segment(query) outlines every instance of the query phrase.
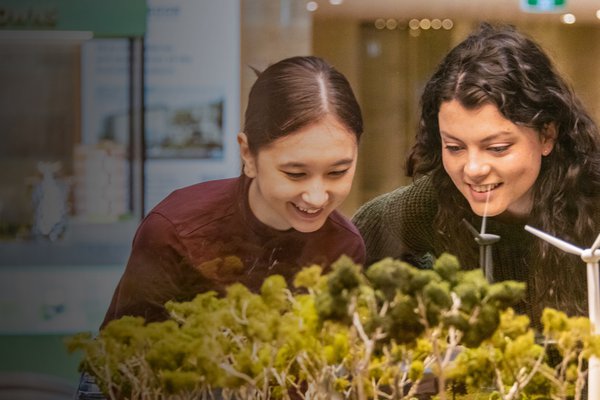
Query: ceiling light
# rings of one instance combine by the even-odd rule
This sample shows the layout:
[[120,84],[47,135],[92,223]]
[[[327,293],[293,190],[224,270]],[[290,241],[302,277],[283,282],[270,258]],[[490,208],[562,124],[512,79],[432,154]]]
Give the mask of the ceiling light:
[[314,1],[310,1],[306,4],[306,8],[309,12],[313,12],[317,10],[318,8],[318,3]]
[[444,19],[442,22],[442,27],[447,30],[448,30],[452,29],[453,25],[453,21],[450,19]]
[[332,5],[339,5],[343,3],[343,0],[329,0],[329,3]]
[[565,13],[567,14],[563,14],[561,18],[562,22],[566,24],[572,24],[576,22],[576,18],[573,14],[569,13]]
[[420,21],[419,25],[421,29],[428,30],[431,26],[431,22],[429,19],[425,18]]
[[420,21],[417,19],[411,19],[408,24],[410,29],[413,30],[419,29],[419,25]]

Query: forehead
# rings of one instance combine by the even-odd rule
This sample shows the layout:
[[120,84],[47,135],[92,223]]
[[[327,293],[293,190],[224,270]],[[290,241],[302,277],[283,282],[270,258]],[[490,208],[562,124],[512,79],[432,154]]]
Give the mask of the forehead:
[[439,130],[441,136],[444,141],[457,140],[465,143],[474,142],[485,144],[499,140],[507,140],[530,144],[538,144],[541,139],[541,134],[536,129],[518,125],[503,116],[496,105],[488,103],[473,109],[466,108],[456,101],[451,101],[443,103],[438,114]]
[[337,121],[325,119],[301,129],[298,131],[278,139],[258,151],[258,158],[283,165],[296,166],[325,163],[332,164],[342,160],[355,160],[358,146],[356,136]]
[[286,153],[293,154],[306,153],[316,153],[337,148],[343,149],[349,147],[357,147],[357,141],[356,135],[350,131],[342,124],[333,117],[327,117],[319,121],[304,127],[297,131],[277,139],[260,150],[259,153],[263,151],[281,153],[282,155]]
[[462,131],[479,131],[502,132],[512,132],[519,127],[508,119],[503,116],[497,106],[488,102],[476,108],[466,108],[459,101],[453,100],[441,104],[438,116],[438,120],[441,133],[451,133],[455,130]]

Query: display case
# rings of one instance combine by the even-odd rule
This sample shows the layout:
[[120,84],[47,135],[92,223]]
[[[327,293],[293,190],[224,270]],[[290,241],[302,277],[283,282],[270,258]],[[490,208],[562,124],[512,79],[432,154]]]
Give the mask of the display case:
[[189,184],[239,175],[240,163],[236,136],[239,131],[240,81],[240,2],[233,0],[213,2],[153,0],[0,0],[0,83],[4,86],[0,94],[0,153],[0,311],[0,379],[5,371],[34,372],[76,378],[78,357],[67,354],[63,339],[80,331],[97,331],[128,258],[134,233],[142,217],[170,191]]
[[[97,329],[127,258],[132,237],[143,212],[143,121],[144,43],[147,9],[146,0],[110,1],[18,1],[0,0],[0,53],[0,219],[0,371],[20,371],[48,373],[70,377],[76,374],[76,359],[66,357],[62,336]],[[116,59],[120,67],[110,72],[114,78],[110,93],[97,93],[108,85],[99,85],[94,72],[115,64]],[[111,115],[98,119],[97,98],[111,98]],[[97,52],[108,48],[113,59],[106,59]]]

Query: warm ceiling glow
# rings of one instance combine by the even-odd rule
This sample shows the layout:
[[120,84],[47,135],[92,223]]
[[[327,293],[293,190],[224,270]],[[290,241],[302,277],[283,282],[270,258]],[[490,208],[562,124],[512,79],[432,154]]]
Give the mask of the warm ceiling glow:
[[426,19],[422,19],[419,24],[419,27],[424,30],[428,30],[431,26],[431,22],[429,19],[425,18]]
[[416,19],[412,19],[408,22],[408,26],[412,31],[425,30],[432,28],[436,30],[442,28],[446,30],[452,29],[454,24],[452,20],[447,18],[442,20],[436,18],[431,20],[427,18],[420,19],[422,20]]
[[568,24],[572,24],[576,22],[576,18],[573,14],[569,13],[562,15],[561,19],[563,23]]
[[376,19],[374,24],[377,29],[384,29],[386,25],[386,23],[384,19],[382,18],[378,18],[380,19]]

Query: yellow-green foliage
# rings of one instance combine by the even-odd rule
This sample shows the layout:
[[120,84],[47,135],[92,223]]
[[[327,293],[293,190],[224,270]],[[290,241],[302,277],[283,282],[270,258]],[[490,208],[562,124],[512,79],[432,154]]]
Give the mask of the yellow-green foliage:
[[[542,340],[536,340],[527,318],[515,314],[510,307],[524,297],[524,284],[510,281],[490,285],[479,270],[463,271],[454,256],[445,254],[435,261],[433,270],[421,270],[398,260],[384,259],[365,270],[345,256],[332,265],[331,272],[324,275],[320,266],[309,266],[296,275],[292,292],[281,275],[268,277],[257,294],[240,284],[231,285],[223,298],[212,292],[202,293],[189,302],[167,302],[171,320],[146,324],[140,317],[124,317],[107,325],[97,337],[84,333],[73,336],[68,343],[70,350],[84,352],[81,368],[91,372],[108,398],[153,399],[219,398],[226,399],[288,399],[291,393],[313,399],[413,398],[419,380],[435,375],[441,387],[439,399],[446,398],[446,390],[460,382],[471,393],[484,391],[486,398],[566,398],[581,390],[579,377],[585,374],[585,360],[600,353],[600,339],[590,334],[589,319],[569,317],[555,310],[546,310],[542,320],[545,327]],[[563,358],[559,366],[550,365],[546,356],[548,348],[553,348]]]

